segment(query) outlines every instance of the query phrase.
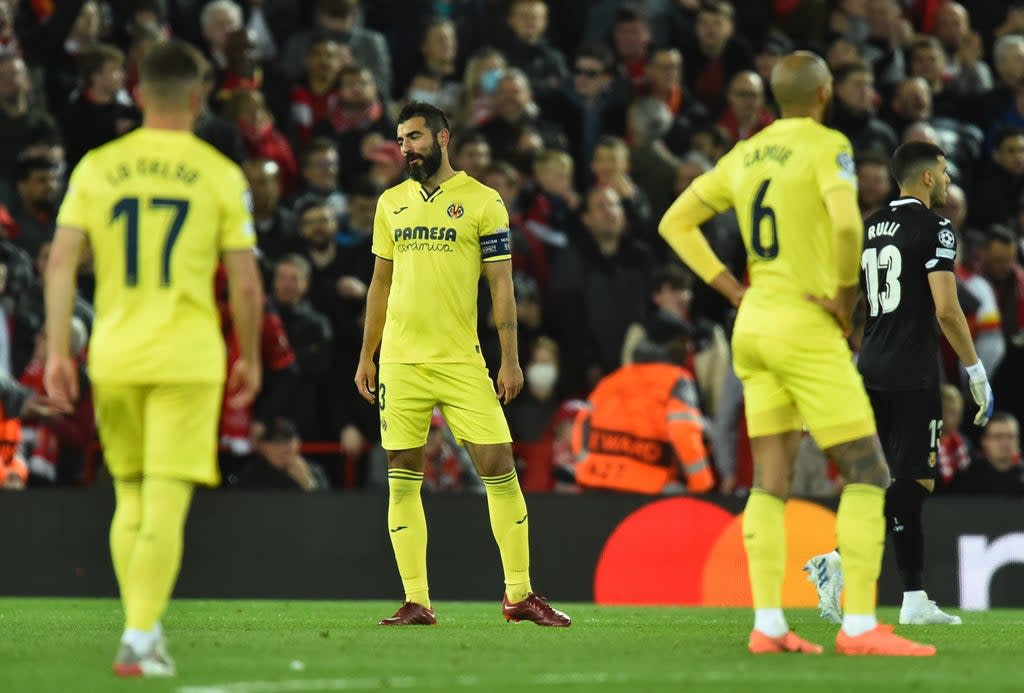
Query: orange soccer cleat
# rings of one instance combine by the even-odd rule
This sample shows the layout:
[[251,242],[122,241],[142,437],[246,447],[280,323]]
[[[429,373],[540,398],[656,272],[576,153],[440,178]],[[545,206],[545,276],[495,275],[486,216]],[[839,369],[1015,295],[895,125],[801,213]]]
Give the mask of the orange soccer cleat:
[[392,617],[380,620],[378,625],[385,626],[426,625],[436,625],[437,621],[433,610],[420,604],[412,602],[404,602],[398,610]]
[[933,645],[921,644],[899,636],[893,633],[893,627],[885,624],[878,624],[874,629],[857,636],[849,636],[844,631],[840,630],[836,638],[836,650],[838,654],[851,655],[886,656],[932,656],[936,654],[936,649]]
[[818,654],[823,653],[823,647],[799,637],[792,630],[779,637],[771,637],[756,629],[751,632],[748,644],[749,651],[753,654],[787,653]]
[[569,627],[572,619],[564,613],[551,607],[545,598],[530,592],[526,599],[516,603],[510,603],[507,594],[503,596],[502,612],[506,620],[515,622],[526,621],[531,621],[540,626],[559,627]]

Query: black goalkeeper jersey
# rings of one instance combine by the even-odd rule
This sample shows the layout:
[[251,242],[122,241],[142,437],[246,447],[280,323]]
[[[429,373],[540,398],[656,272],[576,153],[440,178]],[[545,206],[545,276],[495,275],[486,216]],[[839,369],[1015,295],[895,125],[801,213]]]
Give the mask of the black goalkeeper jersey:
[[931,211],[914,197],[900,197],[865,221],[865,240],[861,260],[860,285],[866,301],[867,313],[864,337],[858,359],[858,367],[868,389],[898,391],[938,388],[940,382],[938,329],[928,275],[937,271],[953,271],[957,248],[955,235],[949,221]]

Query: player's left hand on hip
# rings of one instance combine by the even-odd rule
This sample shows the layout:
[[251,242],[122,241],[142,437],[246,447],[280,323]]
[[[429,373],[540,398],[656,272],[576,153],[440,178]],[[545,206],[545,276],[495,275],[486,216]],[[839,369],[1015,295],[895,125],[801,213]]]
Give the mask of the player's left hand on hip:
[[823,308],[834,316],[842,330],[844,337],[848,337],[852,331],[852,311],[843,306],[842,302],[835,298],[830,298],[823,296],[806,295],[805,299]]

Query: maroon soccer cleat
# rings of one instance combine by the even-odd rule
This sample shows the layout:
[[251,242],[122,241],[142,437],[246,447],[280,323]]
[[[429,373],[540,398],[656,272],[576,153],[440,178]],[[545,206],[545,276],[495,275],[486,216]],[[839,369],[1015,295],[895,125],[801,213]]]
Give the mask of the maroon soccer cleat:
[[545,598],[531,592],[526,599],[516,603],[510,603],[507,594],[503,596],[502,612],[506,620],[515,622],[526,621],[531,621],[540,626],[557,627],[569,627],[572,619],[564,613],[551,607]]
[[379,621],[379,625],[386,626],[427,625],[436,625],[437,623],[433,610],[417,603],[409,602],[405,602],[393,616]]

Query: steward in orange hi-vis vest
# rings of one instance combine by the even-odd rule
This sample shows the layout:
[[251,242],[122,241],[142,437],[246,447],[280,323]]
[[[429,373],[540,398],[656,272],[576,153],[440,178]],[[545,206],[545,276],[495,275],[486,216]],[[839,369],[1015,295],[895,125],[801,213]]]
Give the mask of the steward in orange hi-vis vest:
[[684,473],[687,489],[690,493],[705,493],[715,486],[702,437],[703,429],[694,381],[687,369],[668,363],[635,363],[621,368],[602,379],[588,399],[589,407],[578,413],[574,426],[572,445],[575,458],[577,483],[584,488],[598,488],[632,493],[659,494],[666,490],[666,486],[680,480],[680,466]]

